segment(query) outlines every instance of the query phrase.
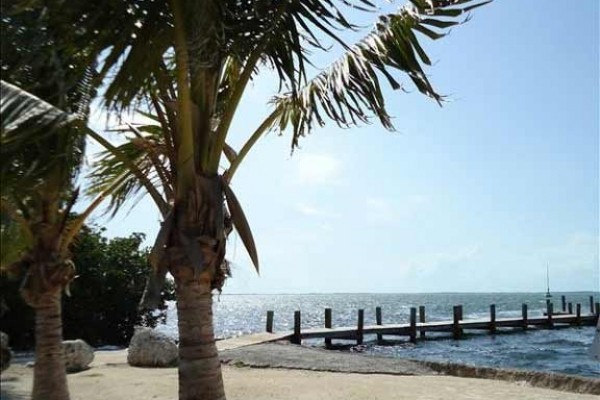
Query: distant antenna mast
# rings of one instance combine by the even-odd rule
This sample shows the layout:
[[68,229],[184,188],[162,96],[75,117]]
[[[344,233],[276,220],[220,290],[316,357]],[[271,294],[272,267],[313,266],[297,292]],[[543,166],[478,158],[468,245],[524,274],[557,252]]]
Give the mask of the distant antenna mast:
[[551,298],[552,296],[550,292],[549,285],[549,266],[547,263],[547,291],[545,297],[547,298]]

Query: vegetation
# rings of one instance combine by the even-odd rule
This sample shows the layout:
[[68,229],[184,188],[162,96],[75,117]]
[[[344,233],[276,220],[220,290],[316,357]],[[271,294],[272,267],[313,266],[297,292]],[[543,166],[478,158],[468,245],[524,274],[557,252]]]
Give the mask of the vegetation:
[[[62,305],[64,338],[69,339],[81,338],[93,346],[113,345],[127,346],[137,324],[153,327],[166,317],[164,300],[174,299],[173,287],[167,287],[159,307],[160,312],[152,311],[140,313],[138,307],[150,267],[147,259],[148,251],[140,248],[143,238],[143,234],[133,234],[129,237],[108,239],[102,235],[102,230],[85,226],[77,237],[72,247],[72,259],[77,268],[78,277],[71,283],[71,296],[63,298]],[[19,278],[3,276],[0,280],[1,293],[6,309],[0,320],[3,329],[11,338],[11,347],[19,349],[33,348],[34,342],[33,324],[34,320],[33,310],[25,304],[18,292]]]
[[[61,296],[76,276],[76,270],[70,254],[70,246],[86,219],[108,193],[100,193],[78,217],[70,218],[71,211],[78,198],[77,177],[82,166],[85,147],[85,125],[89,112],[89,104],[94,95],[92,63],[85,53],[77,49],[78,43],[69,35],[70,27],[53,25],[42,12],[28,12],[6,15],[3,8],[1,45],[2,49],[1,65],[3,78],[2,85],[0,169],[1,188],[0,192],[2,248],[1,269],[22,278],[19,287],[21,297],[35,310],[35,362],[32,396],[34,400],[63,400],[69,398],[62,344]],[[69,45],[60,45],[62,39]]]
[[[134,136],[130,143],[116,148],[94,132],[87,132],[109,151],[96,173],[95,193],[113,192],[113,204],[116,208],[142,188],[154,201],[165,219],[150,256],[156,276],[145,297],[154,301],[166,273],[170,272],[175,278],[180,341],[179,399],[224,399],[225,395],[212,326],[212,290],[221,288],[229,270],[225,258],[226,237],[234,226],[258,269],[258,256],[248,223],[230,184],[237,169],[259,138],[271,129],[292,130],[292,147],[296,147],[300,138],[329,120],[343,127],[368,122],[374,117],[386,128],[393,129],[381,89],[382,82],[386,82],[394,89],[402,88],[397,73],[405,73],[420,92],[440,102],[442,98],[433,88],[422,67],[431,63],[416,36],[440,39],[446,30],[461,23],[460,15],[486,2],[474,0],[414,0],[394,14],[382,16],[370,33],[353,45],[346,44],[339,32],[359,29],[343,15],[350,8],[357,12],[377,12],[376,6],[367,0],[345,1],[322,0],[252,1],[105,1],[83,2],[76,0],[45,2],[27,0],[20,2],[27,7],[45,11],[55,26],[66,26],[76,37],[75,45],[87,58],[100,62],[98,78],[106,78],[105,105],[114,112],[135,108],[151,112],[155,124],[142,128],[128,127]],[[265,69],[276,70],[281,88],[273,97],[270,114],[249,136],[238,153],[226,143],[231,124],[249,82]],[[332,65],[309,78],[311,58],[315,52],[330,50],[328,41],[339,44],[343,54]]]

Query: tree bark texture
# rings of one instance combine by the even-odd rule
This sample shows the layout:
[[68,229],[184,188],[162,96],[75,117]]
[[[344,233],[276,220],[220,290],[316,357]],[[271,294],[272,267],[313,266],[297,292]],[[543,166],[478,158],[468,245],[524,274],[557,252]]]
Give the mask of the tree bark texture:
[[69,397],[62,340],[61,297],[61,290],[56,291],[58,292],[45,295],[35,308],[35,333],[36,337],[35,356],[34,376],[32,400],[68,400]]
[[212,305],[211,283],[209,279],[201,279],[190,277],[191,279],[176,279],[177,308],[178,314],[179,344],[179,400],[225,400],[225,395],[220,363],[214,337]]

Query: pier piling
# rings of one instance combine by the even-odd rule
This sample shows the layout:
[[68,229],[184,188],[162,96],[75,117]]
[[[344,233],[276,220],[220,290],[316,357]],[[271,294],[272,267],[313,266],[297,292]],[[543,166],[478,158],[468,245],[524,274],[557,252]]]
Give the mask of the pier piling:
[[294,332],[292,338],[291,337],[291,342],[295,344],[301,344],[301,312],[299,311],[295,311],[294,314]]
[[359,308],[358,313],[358,319],[357,328],[356,341],[357,345],[359,345],[363,344],[364,334],[363,335],[364,325],[364,310]]
[[273,327],[274,311],[270,310],[267,311],[266,324],[266,332],[271,333],[273,333]]
[[576,325],[579,326],[581,325],[581,305],[582,304],[578,303],[576,305]]
[[460,320],[460,306],[453,306],[453,327],[452,325],[453,338],[456,340],[460,339],[461,334],[461,330],[459,322]]
[[496,306],[495,304],[491,304],[490,307],[490,320],[489,329],[491,334],[495,334],[496,332]]
[[553,328],[553,303],[549,301],[547,301],[547,324],[549,328]]
[[593,295],[590,295],[589,298],[589,300],[590,314],[594,314],[594,299]]
[[596,302],[595,305],[595,314],[596,316],[600,316],[600,302]]
[[561,299],[562,309],[563,312],[566,312],[566,297],[565,295],[561,295]]
[[573,314],[573,306],[572,302],[569,302],[568,305],[568,314]]
[[[383,324],[382,317],[382,310],[380,306],[376,307],[376,325],[381,325]],[[383,335],[379,333],[377,335],[377,343],[380,344],[383,342]]]
[[[330,308],[325,308],[325,328],[332,328],[332,309]],[[331,346],[331,339],[329,338],[325,338],[325,344],[326,348],[332,347]]]
[[527,330],[528,326],[528,308],[527,304],[523,303],[522,306],[522,313],[523,329],[526,330]]
[[410,340],[412,343],[416,343],[416,338],[417,334],[416,329],[417,311],[416,307],[411,307],[410,310]]
[[[424,324],[426,320],[425,313],[425,306],[419,306],[419,322],[423,324]],[[422,329],[420,331],[420,337],[421,339],[425,338],[425,331],[426,330]]]

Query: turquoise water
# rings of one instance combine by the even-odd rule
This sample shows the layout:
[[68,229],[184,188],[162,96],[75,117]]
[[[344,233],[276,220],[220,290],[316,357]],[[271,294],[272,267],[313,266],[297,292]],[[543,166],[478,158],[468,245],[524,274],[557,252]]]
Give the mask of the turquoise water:
[[[425,306],[428,321],[451,320],[453,305],[463,304],[464,319],[489,318],[489,304],[496,304],[497,318],[521,316],[521,303],[528,303],[530,317],[541,316],[545,310],[545,299],[542,293],[459,293],[453,294],[325,294],[303,295],[222,295],[215,298],[214,312],[216,337],[224,338],[265,331],[266,310],[275,310],[274,331],[292,330],[294,310],[301,310],[303,327],[321,327],[324,322],[324,307],[333,308],[333,326],[351,326],[356,324],[358,308],[365,309],[365,324],[375,324],[375,307],[381,306],[384,323],[408,323],[410,307]],[[358,351],[373,355],[457,362],[471,365],[528,369],[600,377],[600,364],[586,356],[595,332],[594,326],[551,330],[530,330],[526,333],[519,332],[509,333],[468,335],[465,340],[455,341],[445,335],[437,335],[436,340],[419,341],[415,346],[402,339],[381,347],[377,345],[374,337],[366,336],[364,346],[346,348],[352,351]],[[581,303],[583,315],[589,313],[589,295],[594,295],[596,301],[600,300],[598,293],[579,293],[556,293],[553,298],[555,310],[560,310],[560,295],[565,294],[568,302]],[[178,336],[174,304],[169,304],[167,324],[158,329],[174,337]],[[305,344],[322,347],[322,340],[312,340]]]

